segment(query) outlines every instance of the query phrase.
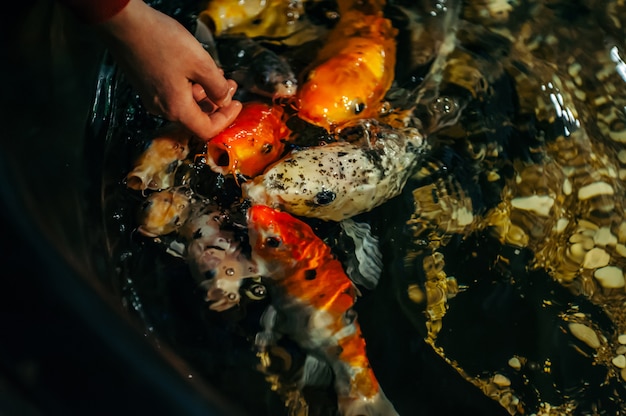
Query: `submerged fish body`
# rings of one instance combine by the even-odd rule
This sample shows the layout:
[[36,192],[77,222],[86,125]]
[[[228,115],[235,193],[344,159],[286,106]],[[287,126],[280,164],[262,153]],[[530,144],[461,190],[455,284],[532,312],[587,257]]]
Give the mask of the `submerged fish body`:
[[267,104],[259,102],[248,102],[243,105],[241,112],[232,124],[210,140],[207,145],[207,163],[213,171],[224,174],[241,175],[252,177],[260,173],[270,164],[280,158],[284,149],[284,142],[290,133],[283,120],[284,111],[280,106]]
[[297,78],[288,62],[284,58],[254,39],[241,36],[222,36],[217,40],[216,45],[220,63],[225,72],[225,76],[236,81],[239,86],[238,90],[255,94],[273,99],[291,97],[295,95],[297,88]]
[[352,308],[356,297],[356,289],[344,271],[341,264],[332,254],[329,247],[315,235],[311,227],[287,213],[278,211],[266,206],[258,205],[250,207],[247,214],[252,258],[260,273],[272,279],[272,305],[283,318],[276,318],[273,329],[294,339],[304,350],[328,363],[334,371],[340,414],[345,415],[396,415],[395,410],[383,393],[368,361],[364,339]]
[[176,125],[170,125],[162,130],[149,142],[147,147],[135,161],[132,170],[126,175],[126,185],[131,189],[144,191],[148,189],[153,190],[159,190],[171,187],[174,183],[175,172],[178,167],[187,156],[189,152],[189,145],[192,135],[182,128]]
[[307,74],[297,93],[298,116],[309,123],[331,130],[340,125],[355,119],[375,117],[380,111],[382,100],[392,84],[394,76],[396,43],[395,38],[397,31],[381,12],[367,14],[353,8],[344,13],[330,35]]
[[418,161],[424,145],[423,137],[414,129],[397,130],[372,122],[362,124],[361,140],[357,142],[338,141],[327,145],[306,148],[293,151],[251,181],[242,185],[243,195],[255,204],[263,204],[282,209],[298,216],[313,217],[325,220],[340,221],[370,210],[399,194]]

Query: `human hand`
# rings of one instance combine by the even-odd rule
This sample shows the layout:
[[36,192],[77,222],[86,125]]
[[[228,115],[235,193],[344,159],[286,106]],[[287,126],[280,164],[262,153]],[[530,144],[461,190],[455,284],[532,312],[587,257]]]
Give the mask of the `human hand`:
[[138,92],[148,111],[172,121],[180,123],[201,139],[208,140],[232,123],[241,110],[241,102],[232,99],[237,87],[234,81],[225,79],[222,71],[201,45],[186,28],[174,19],[149,6],[141,0],[130,0],[127,6],[114,16],[96,26],[114,58]]

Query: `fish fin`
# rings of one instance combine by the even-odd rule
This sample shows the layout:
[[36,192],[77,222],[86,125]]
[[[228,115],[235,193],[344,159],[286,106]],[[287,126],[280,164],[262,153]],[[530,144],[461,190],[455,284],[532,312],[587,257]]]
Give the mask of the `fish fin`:
[[211,29],[207,23],[200,18],[196,19],[196,27],[194,33],[194,37],[200,42],[215,61],[218,65],[220,64],[214,36]]
[[263,330],[257,333],[255,339],[255,343],[256,347],[262,351],[268,347],[275,344],[278,338],[277,334],[273,330],[276,323],[277,317],[277,312],[275,308],[270,304],[265,310],[262,315],[260,320]]
[[186,252],[186,247],[184,243],[180,241],[176,240],[173,240],[166,249],[166,253],[171,255],[175,257],[184,258],[185,250]]
[[303,367],[302,377],[300,381],[300,387],[309,386],[321,386],[328,385],[332,382],[333,374],[331,367],[325,362],[311,355],[307,355]]
[[355,247],[354,253],[357,259],[348,263],[346,267],[346,272],[350,278],[355,284],[360,285],[368,289],[373,289],[377,285],[383,268],[382,255],[380,251],[378,238],[372,234],[370,225],[366,223],[356,222],[350,218],[339,222],[343,232],[353,240]]
[[398,413],[391,402],[387,399],[382,390],[380,390],[377,394],[369,398],[360,398],[356,399],[352,398],[339,398],[339,406],[340,414],[344,416],[358,416],[362,415],[373,416],[398,416]]

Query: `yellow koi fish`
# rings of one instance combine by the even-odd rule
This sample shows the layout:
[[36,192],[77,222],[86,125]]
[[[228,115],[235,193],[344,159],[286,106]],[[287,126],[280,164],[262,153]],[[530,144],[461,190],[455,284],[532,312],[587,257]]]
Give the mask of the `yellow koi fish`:
[[380,111],[382,100],[393,83],[396,58],[396,40],[397,30],[392,25],[391,21],[383,16],[382,5],[375,5],[367,9],[340,5],[341,18],[330,33],[324,46],[319,52],[297,94],[298,117],[310,123],[330,130],[346,122],[360,118],[376,117]]

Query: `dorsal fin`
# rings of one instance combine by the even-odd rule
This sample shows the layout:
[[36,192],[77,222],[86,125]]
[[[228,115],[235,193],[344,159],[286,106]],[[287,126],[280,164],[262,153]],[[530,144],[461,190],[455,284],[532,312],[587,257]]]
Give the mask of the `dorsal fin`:
[[371,232],[370,224],[357,222],[351,219],[347,219],[340,222],[343,232],[353,240],[355,248],[354,253],[356,261],[348,263],[346,267],[346,272],[350,278],[355,284],[360,285],[368,289],[373,289],[377,284],[381,274],[383,265],[382,258],[382,254],[379,249],[379,241]]

